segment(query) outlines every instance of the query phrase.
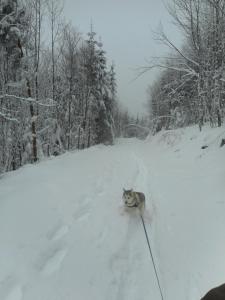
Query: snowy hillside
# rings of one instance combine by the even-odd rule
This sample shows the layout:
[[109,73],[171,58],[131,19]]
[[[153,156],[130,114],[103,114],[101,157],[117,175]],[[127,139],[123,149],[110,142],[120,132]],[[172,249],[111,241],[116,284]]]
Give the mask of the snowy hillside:
[[[161,132],[156,136],[145,141],[139,141],[135,139],[119,140],[115,146],[96,146],[87,150],[72,153],[40,163],[34,166],[29,165],[15,172],[3,176],[0,181],[0,300],[157,300],[160,296],[141,221],[137,214],[130,215],[124,211],[121,197],[123,188],[132,188],[145,193],[147,201],[145,220],[165,300],[189,300],[200,299],[210,288],[223,282],[225,277],[224,259],[225,247],[225,166],[225,147],[219,148],[221,138],[225,136],[224,129],[205,129],[200,133],[197,128],[188,128],[175,131]],[[208,145],[207,149],[200,149],[204,145]]]

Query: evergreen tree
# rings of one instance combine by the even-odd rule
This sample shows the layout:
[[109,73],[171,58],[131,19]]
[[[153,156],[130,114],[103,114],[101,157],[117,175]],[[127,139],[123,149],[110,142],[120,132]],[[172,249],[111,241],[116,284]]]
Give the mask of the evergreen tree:
[[23,56],[23,50],[22,45],[24,37],[23,34],[23,29],[25,25],[25,9],[15,0],[0,1],[0,79],[1,77],[0,84],[1,97],[0,108],[0,119],[1,123],[0,130],[0,159],[3,170],[14,170],[22,164],[22,154],[21,156],[22,147],[21,138],[24,125],[24,112],[21,106],[11,95],[12,95],[21,91],[21,83],[22,69],[21,64]]
[[106,68],[106,62],[105,53],[102,48],[102,44],[100,42],[98,45],[99,48],[97,52],[97,74],[98,96],[98,115],[96,119],[96,142],[99,143],[109,144],[113,144],[114,133],[113,132],[113,100],[110,94],[111,90],[110,91],[110,86],[108,82],[108,76]]
[[[14,170],[27,163],[33,163],[43,156],[58,155],[66,150],[86,148],[99,143],[112,144],[115,130],[114,120],[116,112],[119,114],[116,98],[116,84],[114,66],[108,72],[106,56],[101,43],[96,41],[96,33],[91,30],[88,34],[88,40],[83,40],[80,35],[72,26],[67,24],[59,27],[56,21],[53,1],[48,0],[51,16],[51,37],[49,48],[42,43],[42,35],[41,26],[44,16],[43,12],[47,3],[43,0],[5,0],[0,2],[0,172]],[[56,32],[60,39],[54,39]],[[22,2],[26,4],[26,10],[21,4]]]

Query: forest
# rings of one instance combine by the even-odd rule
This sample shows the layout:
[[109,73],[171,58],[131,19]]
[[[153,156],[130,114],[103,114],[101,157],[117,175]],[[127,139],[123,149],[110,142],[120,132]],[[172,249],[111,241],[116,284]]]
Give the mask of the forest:
[[86,35],[82,34],[70,23],[65,20],[63,13],[63,0],[2,0],[0,4],[0,167],[0,173],[15,170],[27,163],[34,163],[45,157],[56,156],[71,150],[82,149],[98,144],[112,145],[116,136],[145,138],[149,132],[153,134],[163,129],[171,129],[195,125],[201,130],[205,123],[213,127],[222,127],[225,115],[225,29],[225,0],[172,0],[168,2],[167,10],[172,20],[182,34],[183,40],[181,47],[175,44],[167,35],[161,26],[155,34],[155,39],[169,48],[168,54],[162,57],[152,57],[140,73],[149,72],[156,68],[161,70],[147,89],[146,116],[132,116],[121,107],[117,93],[116,65],[113,60],[109,61],[101,40],[95,32],[94,25],[90,21],[90,30]]
[[156,32],[155,36],[156,40],[164,45],[168,46],[169,54],[164,57],[153,57],[141,72],[145,72],[157,67],[162,70],[154,82],[148,87],[148,111],[151,116],[150,121],[153,132],[157,132],[163,128],[168,129],[197,124],[201,130],[205,123],[209,123],[211,127],[218,127],[222,126],[225,114],[225,47],[225,0],[173,0],[168,3],[167,9],[171,17],[171,19],[181,32],[183,38],[183,42],[180,48],[169,38],[162,27]]
[[63,19],[63,2],[59,0],[5,0],[0,2],[0,138],[0,173],[16,169],[27,163],[35,163],[45,156],[58,155],[68,150],[83,149],[99,143],[112,144],[116,133],[115,119],[119,116],[116,98],[116,77],[114,63],[108,64],[103,45],[90,24],[90,32],[84,37],[69,23]]

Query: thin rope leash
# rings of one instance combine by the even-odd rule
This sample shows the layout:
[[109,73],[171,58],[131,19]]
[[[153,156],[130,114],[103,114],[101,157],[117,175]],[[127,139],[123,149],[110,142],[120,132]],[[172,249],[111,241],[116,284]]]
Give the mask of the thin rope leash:
[[153,265],[157,281],[159,290],[160,291],[161,299],[164,300],[164,299],[160,283],[159,278],[156,267],[152,251],[148,236],[145,225],[142,215],[140,214],[143,226],[145,232],[146,238],[148,244],[149,250],[151,257],[151,258]]

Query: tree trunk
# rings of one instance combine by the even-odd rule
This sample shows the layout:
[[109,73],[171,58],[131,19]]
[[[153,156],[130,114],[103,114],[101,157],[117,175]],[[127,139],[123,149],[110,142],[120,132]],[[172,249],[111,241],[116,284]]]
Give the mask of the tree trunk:
[[[31,124],[32,142],[32,150],[33,162],[37,162],[38,161],[37,152],[37,144],[36,127],[36,122],[35,117],[34,108],[32,103],[30,103],[30,108],[31,120]],[[29,80],[27,80],[27,89],[28,97],[31,98],[31,89]]]

